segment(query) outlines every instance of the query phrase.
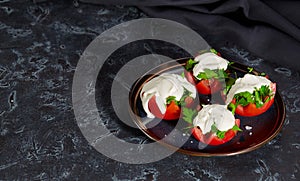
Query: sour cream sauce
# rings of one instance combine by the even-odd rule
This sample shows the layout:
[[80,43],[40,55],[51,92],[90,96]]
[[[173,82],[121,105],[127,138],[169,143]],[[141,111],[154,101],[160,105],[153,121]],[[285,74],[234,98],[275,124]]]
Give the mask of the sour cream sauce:
[[198,113],[196,117],[193,120],[193,125],[195,126],[199,126],[202,131],[203,134],[209,133],[211,131],[211,127],[214,123],[216,127],[216,128],[221,131],[226,131],[232,128],[235,124],[235,120],[234,116],[230,111],[226,109],[226,105],[212,104],[213,105],[208,105],[203,107]]
[[252,74],[245,74],[243,78],[238,78],[235,83],[231,88],[228,93],[226,100],[226,104],[228,105],[232,100],[234,97],[234,95],[242,92],[246,92],[247,91],[251,93],[256,90],[254,89],[257,88],[259,89],[262,85],[269,86],[271,85],[271,81],[270,80],[266,78],[261,76],[257,76]]
[[193,69],[193,73],[194,77],[198,78],[199,73],[204,72],[206,68],[207,69],[213,70],[222,69],[226,70],[229,62],[225,59],[213,53],[209,52],[208,52],[195,57],[194,61],[198,62],[200,62],[196,64]]
[[165,73],[158,76],[152,79],[144,85],[140,93],[140,97],[142,102],[143,107],[149,118],[154,118],[154,116],[150,111],[148,105],[149,100],[154,96],[156,97],[156,102],[160,110],[163,115],[166,111],[166,99],[170,96],[175,96],[175,99],[179,101],[183,95],[184,91],[184,88],[188,90],[191,94],[190,96],[194,98],[196,97],[196,91],[195,87],[184,78],[182,76],[175,74],[169,74]]

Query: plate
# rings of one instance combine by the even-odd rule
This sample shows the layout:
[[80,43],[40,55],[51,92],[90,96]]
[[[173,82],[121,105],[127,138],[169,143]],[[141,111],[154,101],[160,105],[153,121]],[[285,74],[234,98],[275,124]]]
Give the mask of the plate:
[[[285,117],[285,106],[281,96],[277,90],[274,103],[268,111],[258,116],[252,117],[244,117],[236,115],[234,116],[242,121],[240,127],[243,131],[239,132],[232,140],[224,144],[216,146],[207,145],[198,141],[190,134],[190,130],[187,124],[181,118],[177,121],[167,121],[156,118],[152,119],[147,118],[142,106],[139,95],[142,88],[145,83],[155,77],[163,73],[172,73],[181,74],[184,70],[184,64],[190,57],[171,61],[160,65],[146,73],[139,79],[135,83],[132,87],[130,92],[129,99],[131,117],[140,130],[146,134],[149,138],[162,144],[162,145],[183,153],[196,156],[227,156],[250,152],[262,146],[274,138],[280,131],[283,125]],[[239,78],[249,71],[247,66],[235,62],[230,68],[237,72]],[[207,96],[199,98],[206,101],[209,102],[211,97]],[[260,72],[253,70],[252,73],[258,75]]]

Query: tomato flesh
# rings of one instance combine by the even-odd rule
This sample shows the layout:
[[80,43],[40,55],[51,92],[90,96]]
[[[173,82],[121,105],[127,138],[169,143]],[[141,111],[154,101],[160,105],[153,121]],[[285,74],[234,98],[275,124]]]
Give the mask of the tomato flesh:
[[[238,105],[235,111],[235,113],[241,116],[248,117],[257,116],[264,113],[265,112],[271,107],[274,102],[275,96],[273,96],[269,101],[265,103],[262,107],[258,108],[256,106],[254,103],[250,103],[246,106],[244,106]],[[274,94],[276,91],[276,83],[272,83],[270,87]],[[235,100],[234,100],[231,102],[235,104]]]
[[212,78],[213,79],[206,79],[200,80],[200,81],[195,78],[194,77],[192,73],[185,70],[184,73],[187,80],[194,85],[195,85],[198,92],[199,93],[205,95],[213,94],[221,90],[222,86],[221,82],[216,79]]
[[[155,96],[151,96],[153,97],[149,100],[148,105],[150,111],[155,117],[166,120],[177,120],[180,118],[181,114],[181,107],[174,102],[176,101],[171,101],[166,107],[166,112],[162,114],[156,102],[156,98]],[[191,97],[187,97],[185,100],[186,107],[190,107],[193,105],[194,101],[195,100]]]
[[221,90],[222,86],[220,82],[216,79],[212,78],[213,79],[205,79],[201,80],[196,84],[196,88],[199,93],[205,95],[213,94]]
[[[235,131],[231,129],[226,132],[224,138],[222,139],[218,138],[214,133],[208,133],[204,135],[201,130],[200,128],[194,127],[192,130],[192,135],[193,135],[195,139],[209,145],[217,146],[218,145],[223,144],[229,141],[237,134],[237,130],[235,130]],[[239,128],[240,124],[240,121],[241,120],[237,119],[236,118],[235,123]]]

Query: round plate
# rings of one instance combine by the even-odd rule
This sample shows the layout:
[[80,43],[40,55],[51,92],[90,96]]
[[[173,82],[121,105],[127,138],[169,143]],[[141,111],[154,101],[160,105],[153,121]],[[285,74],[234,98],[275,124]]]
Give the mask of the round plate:
[[[137,125],[147,136],[155,141],[159,141],[162,145],[167,146],[180,152],[191,155],[200,156],[226,156],[239,154],[255,150],[275,137],[281,129],[283,125],[285,117],[285,106],[281,97],[277,90],[274,103],[269,110],[261,115],[253,117],[244,117],[236,115],[234,116],[242,121],[240,127],[243,131],[239,132],[232,140],[224,144],[216,146],[207,145],[196,140],[190,133],[189,125],[186,124],[184,120],[180,119],[177,121],[169,121],[161,120],[156,118],[152,119],[147,118],[142,106],[139,94],[144,84],[156,76],[163,73],[170,73],[183,74],[185,62],[190,58],[184,58],[162,64],[148,72],[138,80],[136,82],[132,88],[129,96],[130,110],[133,120]],[[230,68],[237,72],[238,77],[242,76],[248,71],[247,66],[238,63],[234,63]],[[251,72],[256,75],[260,73],[254,70]],[[209,101],[210,96],[203,97]]]

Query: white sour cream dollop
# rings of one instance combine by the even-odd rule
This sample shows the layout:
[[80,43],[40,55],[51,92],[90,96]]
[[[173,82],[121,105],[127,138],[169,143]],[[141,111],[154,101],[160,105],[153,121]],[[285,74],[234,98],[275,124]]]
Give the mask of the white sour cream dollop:
[[200,74],[198,73],[204,72],[205,69],[215,70],[219,69],[223,69],[226,70],[229,62],[225,59],[213,53],[209,52],[200,55],[196,57],[195,57],[194,61],[198,62],[200,62],[196,64],[193,69],[193,74],[197,79],[197,76]]
[[235,83],[231,88],[228,93],[226,100],[226,102],[227,106],[232,100],[234,97],[234,95],[239,93],[248,91],[248,92],[252,93],[255,89],[256,88],[260,89],[259,88],[264,85],[269,86],[271,85],[271,81],[270,80],[266,78],[261,76],[257,76],[252,74],[245,74],[243,78],[238,78]]
[[154,116],[150,111],[148,105],[149,100],[154,96],[156,97],[156,102],[160,110],[163,115],[166,111],[166,99],[170,96],[175,96],[175,99],[179,101],[183,95],[184,93],[184,88],[188,90],[191,94],[190,96],[194,98],[196,97],[196,91],[195,87],[184,78],[182,76],[175,74],[169,74],[165,73],[158,76],[145,83],[140,93],[140,99],[141,97],[143,107],[149,118],[154,118]]
[[216,128],[221,131],[226,131],[232,128],[235,124],[235,119],[233,114],[228,110],[227,110],[225,105],[213,104],[212,105],[208,105],[203,107],[198,113],[196,117],[193,120],[193,125],[195,126],[199,126],[202,131],[203,134],[209,133],[211,131],[211,127],[214,123],[216,127]]

